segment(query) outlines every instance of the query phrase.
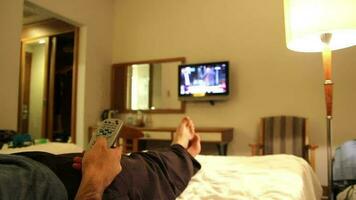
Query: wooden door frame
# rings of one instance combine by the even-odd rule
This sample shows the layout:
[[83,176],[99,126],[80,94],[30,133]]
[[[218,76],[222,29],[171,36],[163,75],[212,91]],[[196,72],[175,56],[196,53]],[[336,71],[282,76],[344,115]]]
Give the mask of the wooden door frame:
[[[71,119],[71,138],[72,142],[76,143],[76,125],[77,119],[76,115],[77,105],[77,93],[78,71],[78,66],[79,44],[79,32],[80,28],[73,25],[60,20],[54,19],[47,20],[26,25],[23,27],[21,43],[22,44],[29,41],[44,37],[51,37],[65,33],[74,32],[74,37],[73,60],[72,80]],[[22,77],[21,70],[20,73],[19,99],[18,108],[18,131],[20,127],[20,109],[22,106],[22,99],[21,92],[23,88],[22,84],[21,75]],[[46,123],[42,123],[48,127],[49,127],[47,116],[49,112],[48,109],[48,101],[46,102],[47,106],[46,111],[43,119]],[[30,28],[41,28],[42,32],[32,32]],[[20,71],[24,62],[21,54],[20,64]],[[47,95],[46,97],[48,98],[48,82],[45,87],[47,87],[45,92]],[[47,55],[47,59],[46,63],[50,65],[50,61]],[[24,51],[21,44],[21,53]],[[41,133],[42,137],[46,135],[45,133]],[[48,76],[44,78],[48,81]],[[48,71],[46,71],[46,75],[48,75]],[[45,69],[48,70],[49,66]]]
[[47,132],[45,134],[46,138],[53,139],[53,124],[54,104],[54,93],[55,87],[54,89],[55,83],[55,75],[56,55],[57,39],[55,36],[51,36],[49,40],[50,40],[50,47],[49,62],[47,74],[48,75],[47,82],[47,96],[48,100],[46,112],[47,114],[47,123],[45,124]]
[[73,58],[72,77],[72,98],[71,102],[72,106],[71,111],[71,138],[72,142],[76,143],[76,125],[77,119],[76,115],[77,105],[77,95],[78,75],[78,67],[79,47],[79,31],[80,31],[79,27],[76,27],[74,31],[74,39]]
[[[26,80],[25,81],[27,74],[26,76],[25,70],[26,66],[25,66],[28,60],[27,59],[27,54],[25,50],[23,53],[22,49],[24,49],[23,46],[25,44],[21,43],[21,57],[22,59],[20,61],[20,72],[19,81],[20,79],[19,88],[19,92],[18,111],[18,123],[17,128],[18,132],[23,132],[24,127],[23,116],[23,103],[25,100],[25,93],[28,92],[25,88]],[[31,63],[32,61],[32,53],[31,55]],[[28,124],[27,126],[27,132],[28,130]],[[31,71],[29,74],[31,75]],[[29,90],[29,89],[30,88],[26,89]],[[29,98],[28,101],[29,103]],[[29,104],[28,107],[29,109]]]

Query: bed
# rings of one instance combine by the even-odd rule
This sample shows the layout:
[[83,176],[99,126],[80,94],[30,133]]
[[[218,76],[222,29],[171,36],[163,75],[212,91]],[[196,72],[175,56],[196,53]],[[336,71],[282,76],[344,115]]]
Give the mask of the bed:
[[1,148],[0,153],[4,154],[8,154],[22,152],[39,151],[48,152],[54,154],[58,154],[75,153],[79,153],[84,152],[82,148],[72,143],[51,142],[49,143],[32,145],[30,146],[15,148],[8,148],[4,145],[2,149]]
[[193,177],[188,186],[178,199],[181,200],[217,200],[221,199],[228,200],[255,200],[259,199],[268,200],[320,200],[322,195],[322,187],[316,175],[308,163],[304,159],[290,155],[270,155],[268,156],[256,156],[252,157],[232,156],[197,156],[197,160],[201,163],[202,169]]
[[[301,158],[290,155],[277,155],[246,157],[240,156],[217,156],[199,155],[196,159],[201,163],[202,169],[193,177],[188,186],[178,199],[179,200],[246,200],[254,200],[260,199],[267,200],[271,199],[278,200],[320,200],[322,195],[322,190],[321,185],[316,175],[308,163]],[[0,152],[6,154],[27,151],[43,151],[55,154],[82,152],[83,149],[73,144],[65,143],[46,143],[27,147],[11,149],[2,149]]]

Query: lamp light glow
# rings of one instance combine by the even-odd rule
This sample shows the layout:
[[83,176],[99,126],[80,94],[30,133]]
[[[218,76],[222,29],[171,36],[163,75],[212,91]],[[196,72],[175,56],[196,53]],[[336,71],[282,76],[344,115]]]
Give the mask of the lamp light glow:
[[38,42],[38,44],[45,44],[46,43],[46,39],[39,39]]
[[285,26],[287,47],[292,50],[302,52],[322,52],[324,48],[323,44],[320,40],[320,35],[324,33],[332,33],[332,39],[329,44],[330,49],[333,50],[340,49],[356,45],[356,0],[284,0],[284,4]]
[[284,9],[285,23],[286,41],[288,49],[303,52],[322,52],[324,75],[324,88],[326,108],[326,126],[327,166],[328,174],[329,200],[334,200],[333,189],[332,149],[332,138],[331,129],[333,94],[332,67],[332,50],[345,48],[356,45],[356,0],[284,0]]

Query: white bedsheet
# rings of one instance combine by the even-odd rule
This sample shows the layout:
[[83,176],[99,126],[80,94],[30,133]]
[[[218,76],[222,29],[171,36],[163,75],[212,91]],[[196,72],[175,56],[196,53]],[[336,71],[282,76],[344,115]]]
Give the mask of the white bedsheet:
[[258,200],[320,200],[322,193],[321,185],[312,169],[304,159],[290,155],[271,155],[269,156],[256,156],[252,157],[230,156],[197,156],[197,160],[201,163],[202,169],[194,176],[186,189],[177,200]]
[[75,153],[79,153],[83,152],[83,149],[80,147],[74,144],[70,143],[50,142],[51,143],[39,144],[33,145],[25,147],[15,148],[4,148],[0,150],[0,153],[5,154],[16,153],[20,152],[39,151],[48,152],[54,154],[58,154]]

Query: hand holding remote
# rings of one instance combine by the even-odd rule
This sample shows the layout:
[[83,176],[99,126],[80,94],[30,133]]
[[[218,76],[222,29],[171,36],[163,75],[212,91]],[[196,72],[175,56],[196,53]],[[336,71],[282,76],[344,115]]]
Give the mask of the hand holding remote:
[[122,152],[120,147],[112,148],[108,148],[107,140],[105,137],[99,136],[94,144],[90,149],[86,151],[82,160],[81,168],[82,170],[82,180],[77,194],[75,199],[101,199],[103,192],[107,186],[109,186],[115,177],[121,172],[122,168],[120,164],[121,154]]
[[100,125],[93,134],[88,146],[88,149],[92,148],[95,142],[97,137],[102,136],[106,138],[107,140],[107,144],[109,148],[115,147],[116,145],[119,133],[124,123],[122,120],[118,119],[106,119],[100,123]]

